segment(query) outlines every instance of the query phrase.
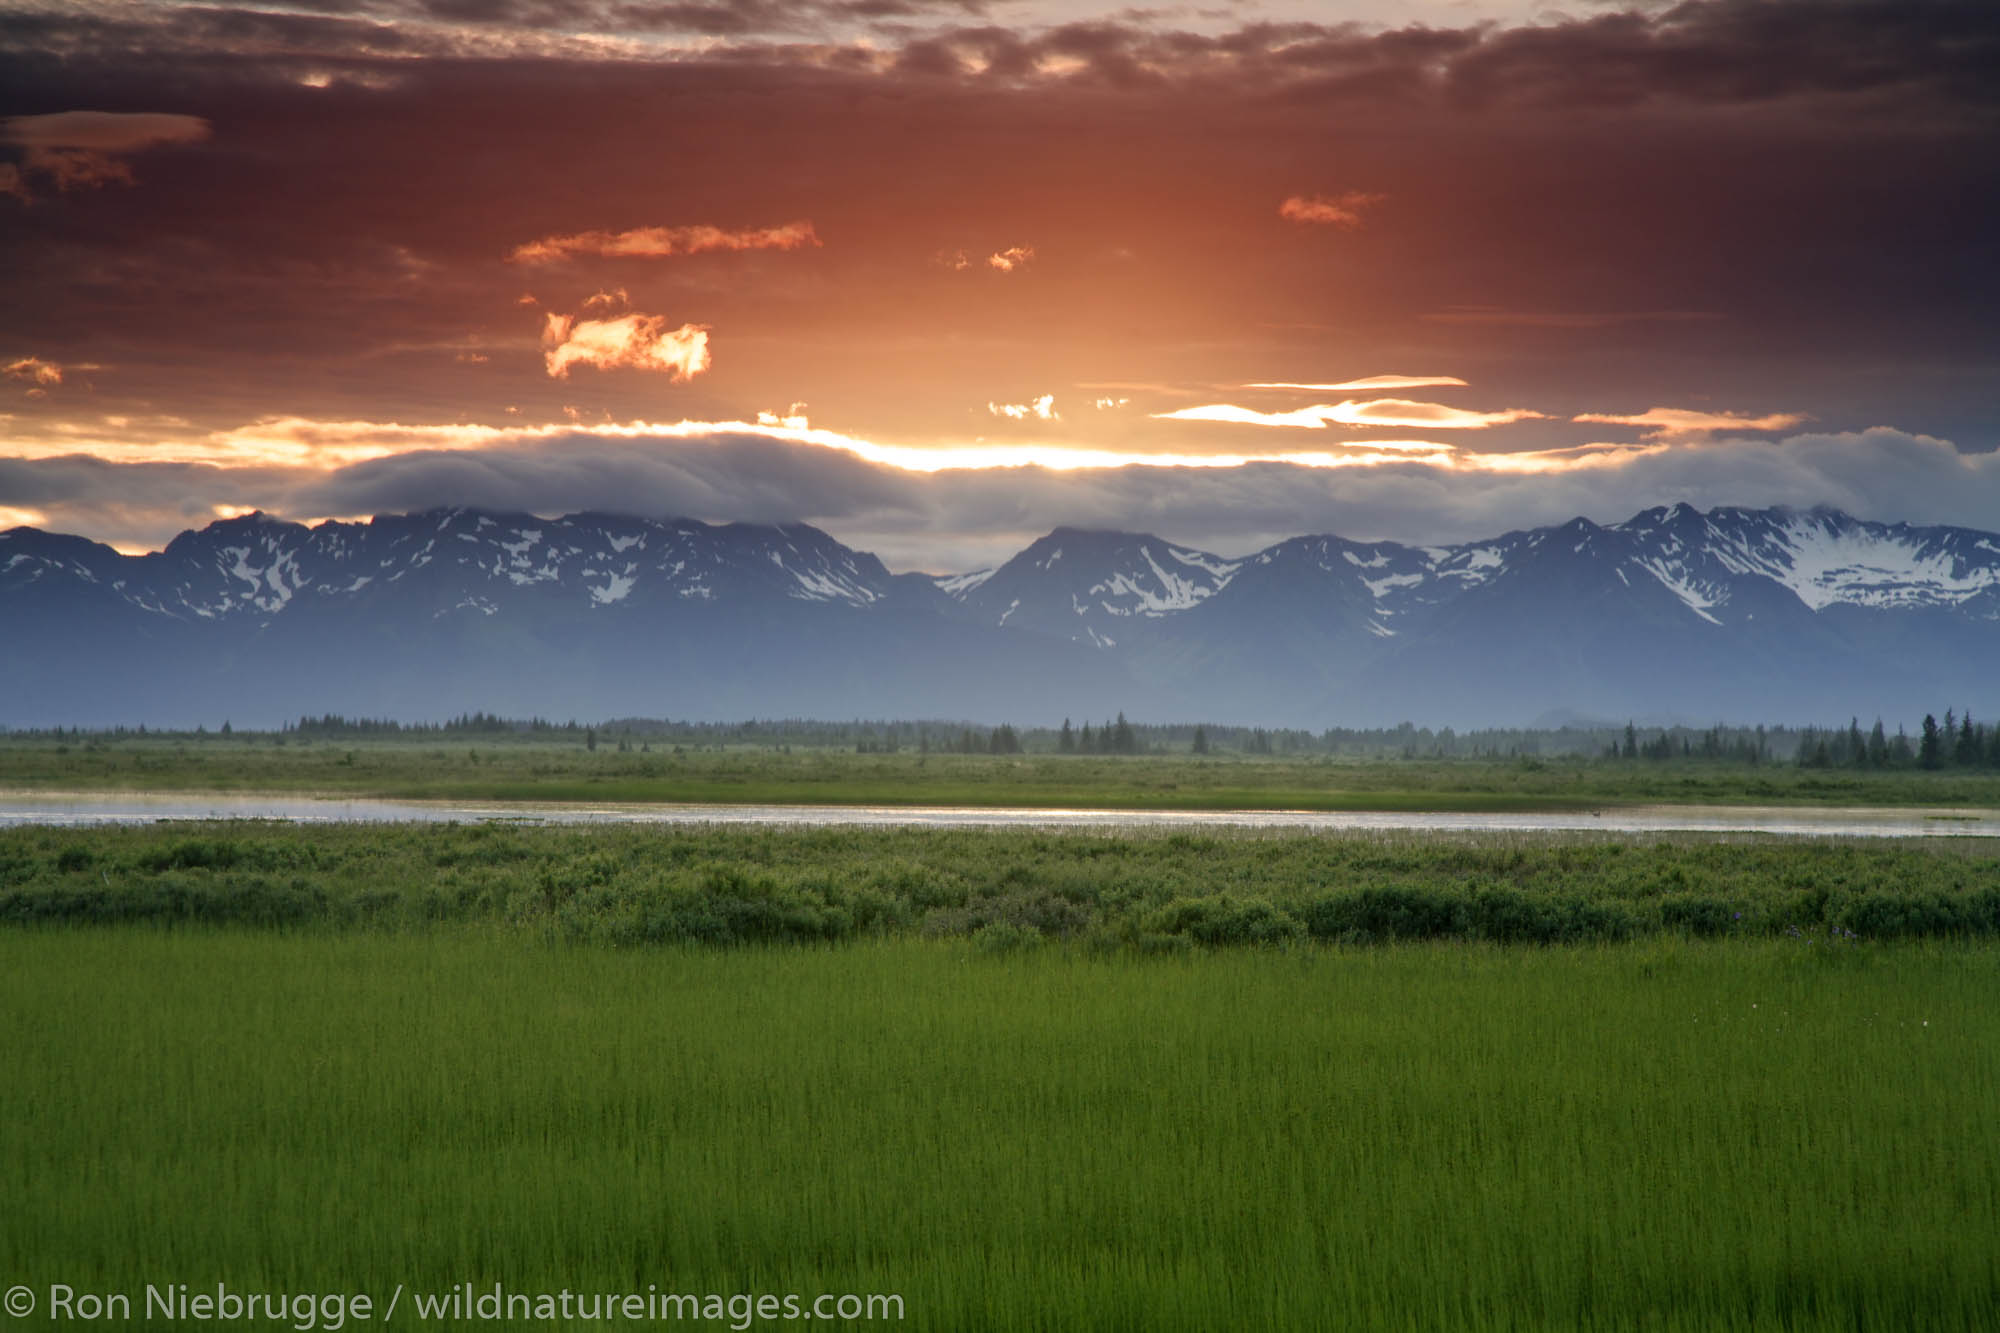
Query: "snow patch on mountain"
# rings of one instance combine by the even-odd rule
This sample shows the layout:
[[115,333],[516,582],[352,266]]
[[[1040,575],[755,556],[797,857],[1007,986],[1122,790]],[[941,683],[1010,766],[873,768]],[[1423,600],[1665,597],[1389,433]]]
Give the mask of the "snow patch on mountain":
[[1788,515],[1761,535],[1718,532],[1711,548],[1716,561],[1734,573],[1766,576],[1788,588],[1815,612],[1840,603],[1886,609],[1959,604],[2000,585],[2000,563],[1972,563],[1950,549],[1951,541],[1905,527],[1863,523],[1819,511],[1808,515]]
[[1381,600],[1393,590],[1422,585],[1427,581],[1426,575],[1416,573],[1384,576],[1383,578],[1371,580],[1367,579],[1361,580],[1376,600]]
[[609,574],[607,583],[602,588],[590,588],[589,592],[592,602],[597,605],[608,605],[622,600],[629,595],[636,583],[636,579],[630,572],[623,574]]
[[1719,626],[1722,622],[1710,612],[1722,599],[1698,589],[1687,577],[1684,569],[1657,558],[1641,558],[1635,562],[1702,619]]
[[993,576],[998,567],[990,567],[985,569],[954,575],[933,576],[932,583],[949,596],[960,598],[980,586]]
[[1205,571],[1216,579],[1218,588],[1228,581],[1243,564],[1242,560],[1225,560],[1202,552],[1169,546],[1166,550],[1170,556],[1181,563]]

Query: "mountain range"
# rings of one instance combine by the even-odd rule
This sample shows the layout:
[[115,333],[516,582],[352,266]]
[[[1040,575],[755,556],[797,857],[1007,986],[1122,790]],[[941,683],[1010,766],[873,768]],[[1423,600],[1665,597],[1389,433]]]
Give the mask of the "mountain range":
[[1233,559],[1142,534],[1058,528],[995,568],[956,575],[898,574],[810,525],[755,526],[589,513],[550,518],[458,508],[307,527],[250,514],[182,533],[161,551],[132,557],[79,537],[19,527],[0,534],[0,725],[269,725],[307,713],[431,720],[470,711],[563,718],[936,717],[1035,724],[1110,716],[1273,725],[1515,725],[1554,713],[1712,721],[1827,721],[1987,703],[2000,659],[2000,536],[1975,530],[1868,522],[1834,511],[1674,506],[1602,526],[1583,519],[1464,544],[1421,546],[1306,535]]

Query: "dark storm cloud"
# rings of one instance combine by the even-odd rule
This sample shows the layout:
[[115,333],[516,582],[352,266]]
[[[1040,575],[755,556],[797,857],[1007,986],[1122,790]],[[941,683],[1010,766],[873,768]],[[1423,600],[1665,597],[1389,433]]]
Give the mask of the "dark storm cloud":
[[759,435],[718,433],[687,442],[633,442],[578,435],[489,449],[411,452],[355,464],[299,491],[291,503],[316,513],[392,512],[433,507],[441,494],[461,497],[449,502],[487,508],[550,511],[606,509],[665,515],[729,515],[741,521],[788,522],[809,511],[827,517],[920,509],[919,490],[908,474],[870,464],[851,454]]
[[[221,5],[168,5],[149,11],[31,8],[7,17],[0,49],[116,58],[117,53],[271,56],[539,55],[583,59],[586,51],[549,45],[552,35],[682,34],[716,39],[825,37],[830,22],[892,19],[907,45],[892,70],[990,80],[1018,80],[1059,59],[1058,77],[1130,88],[1174,81],[1228,81],[1246,99],[1284,91],[1312,96],[1402,102],[1414,96],[1460,107],[1606,109],[1654,103],[1729,104],[1795,98],[1876,103],[1887,93],[1912,106],[1996,109],[2000,97],[2000,8],[1980,0],[1694,0],[1662,10],[1622,10],[1530,26],[1364,30],[1352,24],[1252,23],[1219,35],[1175,30],[1169,17],[1148,15],[1062,24],[1038,32],[963,23],[987,11],[977,0],[697,0],[662,5],[571,0],[326,0],[286,12]],[[825,50],[759,44],[752,53],[761,60],[828,60]],[[510,32],[523,36],[518,47],[496,40]]]
[[1496,31],[1450,64],[1449,85],[1452,96],[1471,105],[1502,103],[1569,108],[1628,106],[1654,99],[1703,103],[1755,102],[1802,95],[1850,98],[1889,90],[1936,102],[1994,109],[2000,101],[2000,8],[1977,0],[1718,0],[1680,5],[1657,15],[1624,11],[1550,26]]

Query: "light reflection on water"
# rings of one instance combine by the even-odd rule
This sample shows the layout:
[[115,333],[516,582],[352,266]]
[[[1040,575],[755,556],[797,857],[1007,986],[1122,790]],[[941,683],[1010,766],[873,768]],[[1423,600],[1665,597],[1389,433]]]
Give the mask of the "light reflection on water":
[[281,796],[102,793],[0,793],[0,827],[34,825],[138,824],[164,820],[278,820],[304,823],[515,822],[534,824],[689,824],[973,828],[1031,827],[1080,830],[1242,828],[1299,831],[1717,833],[1833,837],[2000,837],[2000,811],[1968,809],[1652,806],[1586,812],[1512,813],[1315,811],[1143,811],[1033,808],[761,805],[611,805],[402,801]]

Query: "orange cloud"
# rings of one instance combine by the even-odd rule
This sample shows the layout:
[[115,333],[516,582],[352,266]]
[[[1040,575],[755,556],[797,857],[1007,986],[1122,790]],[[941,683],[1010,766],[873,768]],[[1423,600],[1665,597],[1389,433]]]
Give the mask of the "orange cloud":
[[29,527],[42,528],[48,523],[48,517],[44,511],[20,507],[0,506],[0,531],[4,531],[17,527]]
[[1045,421],[1061,420],[1060,413],[1055,410],[1053,396],[1049,394],[1043,394],[1029,403],[1021,404],[1005,404],[988,401],[987,408],[991,415],[1014,420],[1033,418]]
[[1212,404],[1152,414],[1157,419],[1187,420],[1322,429],[1332,423],[1353,427],[1389,426],[1437,429],[1482,429],[1528,419],[1544,419],[1544,414],[1520,408],[1489,412],[1477,412],[1436,404],[1397,399],[1380,399],[1316,405],[1284,412],[1263,412],[1231,404]]
[[626,368],[662,371],[681,383],[709,369],[708,326],[686,324],[668,330],[666,317],[638,314],[607,320],[582,320],[552,313],[547,317],[542,340],[547,371],[552,378],[567,378],[571,367],[580,364],[602,369]]
[[0,168],[0,191],[28,201],[33,196],[26,180],[30,174],[43,176],[59,192],[111,183],[134,183],[130,167],[119,155],[163,144],[199,142],[210,135],[209,123],[200,117],[166,113],[114,113],[81,111],[9,118],[0,124],[0,141],[27,149],[20,164]]
[[1287,197],[1279,206],[1278,215],[1285,220],[1300,223],[1338,226],[1344,229],[1358,229],[1362,224],[1362,211],[1384,201],[1386,195],[1349,191],[1333,197],[1319,195]]
[[163,113],[117,113],[75,111],[8,118],[0,128],[0,141],[31,148],[60,148],[93,150],[103,152],[130,152],[161,144],[198,142],[210,137],[209,122],[197,116]]
[[1151,414],[1156,419],[1196,421],[1322,429],[1326,428],[1331,407],[1324,405],[1284,412],[1267,413],[1230,404],[1211,404]]
[[1015,246],[990,255],[987,260],[988,266],[1000,272],[1011,272],[1033,260],[1035,252],[1031,246]]
[[1806,418],[1801,414],[1777,413],[1760,416],[1664,408],[1653,408],[1643,413],[1628,415],[1602,414],[1583,414],[1572,418],[1575,422],[1653,427],[1649,439],[1729,430],[1772,431],[1787,429],[1803,422]]
[[34,356],[28,356],[16,360],[0,368],[0,372],[9,378],[27,381],[37,386],[59,385],[63,379],[63,366]]
[[59,192],[111,183],[134,184],[130,167],[122,160],[92,149],[50,148],[29,148],[23,160],[23,169],[46,176]]
[[803,402],[794,402],[782,413],[762,409],[756,414],[757,424],[766,427],[782,427],[787,429],[803,431],[810,429],[810,422],[807,413],[807,404]]
[[30,460],[83,455],[118,463],[193,463],[224,467],[296,468],[316,474],[409,452],[501,450],[588,438],[644,450],[672,440],[701,445],[746,435],[831,449],[907,472],[924,474],[1029,467],[1058,471],[1167,468],[1219,471],[1259,464],[1284,464],[1313,469],[1421,468],[1459,474],[1552,474],[1609,469],[1675,449],[1669,444],[1593,444],[1560,449],[1506,453],[1478,453],[1438,441],[1374,439],[1338,442],[1319,450],[1279,450],[1230,453],[1133,452],[1055,441],[959,445],[889,445],[809,425],[802,404],[794,403],[784,413],[760,412],[758,421],[588,422],[572,409],[569,420],[542,423],[417,425],[393,422],[272,417],[222,432],[168,431],[170,420],[126,423],[130,429],[66,433],[62,440],[15,442],[9,456]]
[[607,309],[630,304],[627,289],[621,287],[611,291],[600,290],[584,300],[583,307],[587,310],[599,308]]
[[1545,414],[1520,408],[1488,412],[1471,411],[1438,404],[1390,398],[1360,402],[1343,402],[1335,408],[1334,421],[1348,425],[1408,426],[1453,429],[1480,429],[1531,419],[1545,419]]
[[810,221],[803,220],[772,227],[728,231],[711,225],[642,228],[615,233],[601,230],[548,237],[519,246],[509,256],[510,262],[540,264],[580,255],[608,258],[664,258],[717,250],[738,251],[761,249],[788,250],[821,244]]
[[1440,386],[1449,387],[1467,387],[1468,382],[1456,377],[1440,376],[1411,376],[1387,374],[1334,383],[1260,382],[1247,384],[1240,387],[1255,389],[1279,389],[1329,392]]

